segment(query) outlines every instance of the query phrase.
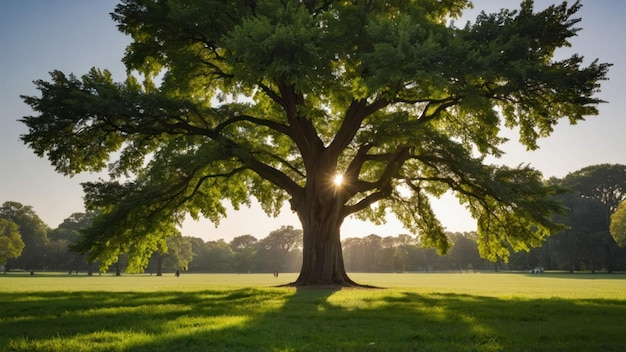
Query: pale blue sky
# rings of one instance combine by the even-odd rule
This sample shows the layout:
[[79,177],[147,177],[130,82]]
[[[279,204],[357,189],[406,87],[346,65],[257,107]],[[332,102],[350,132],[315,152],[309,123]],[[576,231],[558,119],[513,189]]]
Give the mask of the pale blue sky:
[[[117,30],[109,15],[117,2],[112,0],[2,0],[0,7],[0,202],[11,200],[32,206],[46,224],[54,228],[73,212],[83,211],[81,182],[94,179],[94,175],[81,175],[71,178],[57,174],[47,160],[36,157],[18,138],[27,130],[17,119],[32,113],[19,97],[20,94],[33,95],[37,93],[31,81],[38,79],[48,79],[48,72],[58,69],[67,73],[84,74],[93,66],[111,70],[118,80],[123,78],[125,71],[121,61],[125,47],[129,40]],[[584,29],[572,40],[573,48],[563,53],[577,52],[584,55],[588,63],[595,58],[614,64],[609,73],[610,80],[603,83],[601,97],[610,103],[600,106],[600,114],[574,126],[558,125],[551,138],[540,141],[541,150],[528,152],[513,142],[507,143],[505,157],[493,162],[511,165],[527,163],[543,172],[545,177],[555,176],[560,177],[586,166],[601,163],[615,163],[626,164],[626,140],[624,133],[626,126],[626,96],[622,87],[626,79],[626,41],[621,31],[626,11],[626,0],[583,0],[583,8],[577,15],[584,20],[578,25]],[[222,238],[229,240],[238,235],[251,234],[260,238],[282,225],[299,226],[297,218],[286,209],[278,219],[269,219],[256,207],[232,213],[218,228],[207,222],[185,222],[183,235],[199,236],[207,240]],[[435,203],[436,210],[445,226],[452,231],[467,231],[475,229],[475,223],[452,198],[447,197]],[[378,227],[348,219],[342,229],[342,237],[363,236],[373,233],[384,236],[406,232],[392,219],[387,226]],[[502,7],[517,8],[520,0],[474,0],[475,12],[482,9],[492,12]],[[536,0],[535,8],[543,8],[556,1]],[[505,132],[506,137],[517,139],[511,132]]]

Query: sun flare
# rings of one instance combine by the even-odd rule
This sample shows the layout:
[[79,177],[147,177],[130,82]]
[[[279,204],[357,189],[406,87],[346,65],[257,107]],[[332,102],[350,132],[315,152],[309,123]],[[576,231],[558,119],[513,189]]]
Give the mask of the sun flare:
[[341,186],[343,182],[343,176],[342,174],[338,174],[334,177],[333,181],[336,186]]

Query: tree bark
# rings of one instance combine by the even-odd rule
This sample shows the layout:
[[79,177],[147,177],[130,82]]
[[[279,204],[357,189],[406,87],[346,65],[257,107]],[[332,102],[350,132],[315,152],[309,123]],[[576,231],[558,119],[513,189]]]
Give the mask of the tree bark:
[[299,287],[308,286],[333,286],[344,287],[361,286],[350,279],[345,270],[343,258],[340,234],[340,228],[344,220],[343,203],[340,187],[327,180],[329,173],[325,172],[317,172],[318,177],[307,185],[303,201],[294,207],[300,219],[303,229],[303,261],[300,274],[297,280],[290,285]]
[[349,278],[345,270],[340,237],[339,224],[334,223],[328,219],[320,219],[320,221],[315,223],[303,224],[303,261],[300,274],[298,278],[293,284],[296,286],[360,286]]

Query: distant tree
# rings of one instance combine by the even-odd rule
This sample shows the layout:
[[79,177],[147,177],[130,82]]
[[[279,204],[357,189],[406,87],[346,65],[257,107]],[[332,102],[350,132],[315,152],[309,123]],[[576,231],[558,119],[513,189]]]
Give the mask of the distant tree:
[[206,269],[211,272],[234,272],[234,253],[230,246],[222,239],[215,241],[209,241],[205,243],[205,245],[207,256],[207,265]]
[[69,270],[69,274],[71,275],[73,271],[78,269],[80,255],[76,253],[71,252],[68,248],[72,243],[65,239],[56,239],[54,240],[50,240],[45,250],[45,255],[46,259],[45,263],[45,267],[52,270]]
[[254,236],[247,234],[249,235],[236,236],[229,244],[235,253],[234,264],[235,270],[241,273],[254,271],[256,266],[255,263],[256,249],[256,245],[258,241]]
[[466,270],[478,270],[484,268],[485,262],[480,256],[478,249],[476,233],[455,233],[450,236],[454,241],[452,246],[447,255],[453,265],[451,269]]
[[45,261],[46,247],[49,241],[47,236],[48,228],[35,212],[31,206],[25,206],[18,202],[6,201],[0,208],[0,218],[8,219],[16,223],[24,245],[24,249],[19,257],[9,261],[9,266],[15,265],[20,267],[25,270],[30,270],[43,269]]
[[[65,227],[67,225],[64,220],[64,223],[60,224],[57,228],[50,229],[47,234],[49,241],[61,241],[74,242],[78,240],[80,236],[80,232],[76,229]],[[64,219],[67,220],[69,219]]]
[[264,247],[271,250],[285,254],[290,251],[301,246],[302,244],[302,230],[296,229],[290,225],[288,226],[282,226],[278,229],[270,232],[268,236],[262,239],[259,244]]
[[365,270],[369,272],[378,272],[382,271],[382,250],[383,238],[378,235],[374,234],[367,235],[363,239],[363,245],[364,255],[366,259],[365,264]]
[[49,264],[52,268],[59,269],[70,269],[70,275],[74,269],[78,272],[79,266],[87,266],[88,275],[91,275],[93,271],[91,263],[87,262],[85,256],[77,252],[72,250],[74,244],[79,241],[82,235],[81,231],[91,226],[93,219],[97,216],[96,212],[78,212],[72,214],[67,218],[56,228],[48,231],[49,244],[48,245],[48,252]]
[[418,270],[425,271],[431,271],[439,269],[438,264],[440,261],[441,256],[437,253],[435,249],[431,248],[425,247],[421,244],[419,244],[418,252],[417,250],[416,255],[416,262]]
[[154,270],[156,276],[162,276],[163,274],[163,259],[166,255],[163,248],[159,250],[155,251],[152,255],[148,263],[147,268],[151,275]]
[[[151,260],[157,276],[162,276],[163,270],[187,270],[189,264],[193,258],[192,244],[189,237],[183,237],[180,232],[172,236],[167,237],[165,246],[153,254]],[[152,269],[150,263],[148,265],[149,269]]]
[[48,236],[50,240],[57,240],[64,239],[73,242],[77,241],[81,235],[81,231],[91,226],[95,217],[99,214],[95,212],[78,212],[72,214],[54,229],[48,232]]
[[530,0],[523,1],[519,10],[480,15],[460,29],[451,22],[472,4],[467,0],[431,1],[164,1],[122,0],[112,15],[122,32],[133,37],[123,61],[130,73],[124,82],[113,82],[111,72],[95,69],[80,78],[54,70],[49,81],[36,81],[41,97],[23,97],[38,115],[22,118],[29,131],[21,137],[39,156],[46,156],[60,173],[70,175],[107,168],[115,179],[84,185],[88,206],[104,210],[82,247],[106,266],[121,252],[128,251],[130,264],[142,262],[133,256],[145,256],[190,213],[194,218],[203,215],[216,222],[227,213],[222,201],[228,198],[235,209],[256,197],[268,214],[277,214],[288,199],[304,230],[303,263],[296,285],[356,285],[345,273],[340,240],[340,227],[348,215],[379,222],[388,211],[393,212],[411,233],[418,234],[422,243],[445,253],[451,244],[427,197],[453,191],[477,221],[481,255],[493,259],[507,259],[510,250],[540,245],[546,236],[558,229],[549,218],[561,208],[547,197],[556,190],[543,185],[541,173],[526,166],[515,168],[485,164],[485,157],[502,155],[500,128],[519,126],[520,142],[531,150],[537,148],[537,139],[548,136],[561,118],[574,123],[596,113],[600,99],[594,97],[611,66],[594,60],[587,67],[579,54],[555,61],[554,53],[576,35],[580,3],[553,5],[536,13]]
[[302,230],[296,229],[292,226],[281,226],[280,228],[269,233],[270,234],[257,242],[257,259],[261,265],[260,269],[264,271],[285,271],[292,266],[294,258],[290,255],[294,253],[292,251],[302,247]]
[[[601,206],[602,212],[598,215],[603,224],[602,227],[588,233],[589,235],[585,242],[588,243],[587,247],[590,254],[589,260],[595,262],[592,266],[593,270],[598,266],[602,266],[612,273],[614,259],[613,256],[617,249],[617,246],[610,232],[611,216],[622,201],[626,200],[626,165],[614,164],[601,164],[586,167],[567,175],[563,180],[562,185],[575,191],[582,197],[590,198],[598,202]],[[584,216],[588,219],[589,215]]]
[[380,253],[378,253],[379,270],[383,272],[389,272],[398,271],[397,266],[395,261],[395,257],[397,244],[397,237],[391,236],[382,237]]
[[622,201],[619,205],[615,211],[611,216],[610,232],[617,245],[621,247],[626,247],[626,201]]
[[603,204],[606,210],[607,223],[610,216],[617,208],[619,204],[626,199],[626,165],[616,164],[600,164],[583,168],[567,175],[562,181],[562,185],[575,191],[585,197],[593,198]]
[[556,246],[557,262],[560,268],[571,272],[584,269],[595,270],[602,266],[605,259],[604,245],[606,236],[610,237],[605,219],[606,209],[600,201],[590,197],[585,197],[576,192],[570,192],[557,197],[566,207],[568,211],[564,216],[560,216],[555,220],[567,225],[566,229],[556,234],[551,238],[552,242],[547,242]]
[[416,266],[412,259],[414,258],[414,254],[417,249],[417,240],[411,236],[406,234],[399,234],[396,239],[396,245],[393,258],[395,271],[412,271],[416,269]]
[[187,270],[189,262],[193,259],[192,247],[188,237],[183,237],[180,233],[177,235],[166,238],[167,248],[167,253],[164,259],[164,264],[165,268],[173,270]]
[[204,241],[202,238],[194,237],[190,237],[188,238],[192,248],[193,258],[190,262],[188,267],[189,271],[207,271],[209,267],[209,253]]
[[401,234],[397,236],[396,240],[396,244],[399,246],[410,246],[415,245],[418,243],[416,239],[414,237],[407,234]]
[[257,238],[251,235],[247,234],[247,235],[238,236],[234,238],[233,239],[229,244],[233,250],[235,250],[247,248],[253,246],[258,242]]
[[[114,265],[115,275],[117,276],[121,276],[123,271],[131,273],[135,273],[140,272],[139,267],[132,265],[128,266],[128,256],[122,252],[122,254],[119,254],[111,264]],[[109,266],[104,266],[100,265],[100,272],[106,272],[105,268],[109,269]]]
[[18,227],[16,223],[8,219],[0,217],[0,265],[6,266],[8,259],[16,258],[20,256],[25,245],[21,238]]
[[366,259],[365,257],[365,253],[363,249],[363,238],[350,237],[342,240],[343,252],[343,257],[345,261],[345,267],[348,271],[355,272],[360,272],[364,271]]

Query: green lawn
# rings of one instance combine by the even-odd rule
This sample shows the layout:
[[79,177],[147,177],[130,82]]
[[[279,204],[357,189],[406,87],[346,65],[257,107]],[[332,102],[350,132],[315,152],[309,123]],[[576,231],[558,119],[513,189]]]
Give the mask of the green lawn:
[[351,274],[357,282],[380,286],[385,289],[305,290],[272,287],[295,280],[296,274],[281,274],[277,280],[272,275],[184,274],[177,278],[170,274],[163,277],[140,275],[89,277],[46,274],[20,275],[10,273],[0,277],[0,351],[436,351],[626,351],[626,275],[485,273],[449,274]]

